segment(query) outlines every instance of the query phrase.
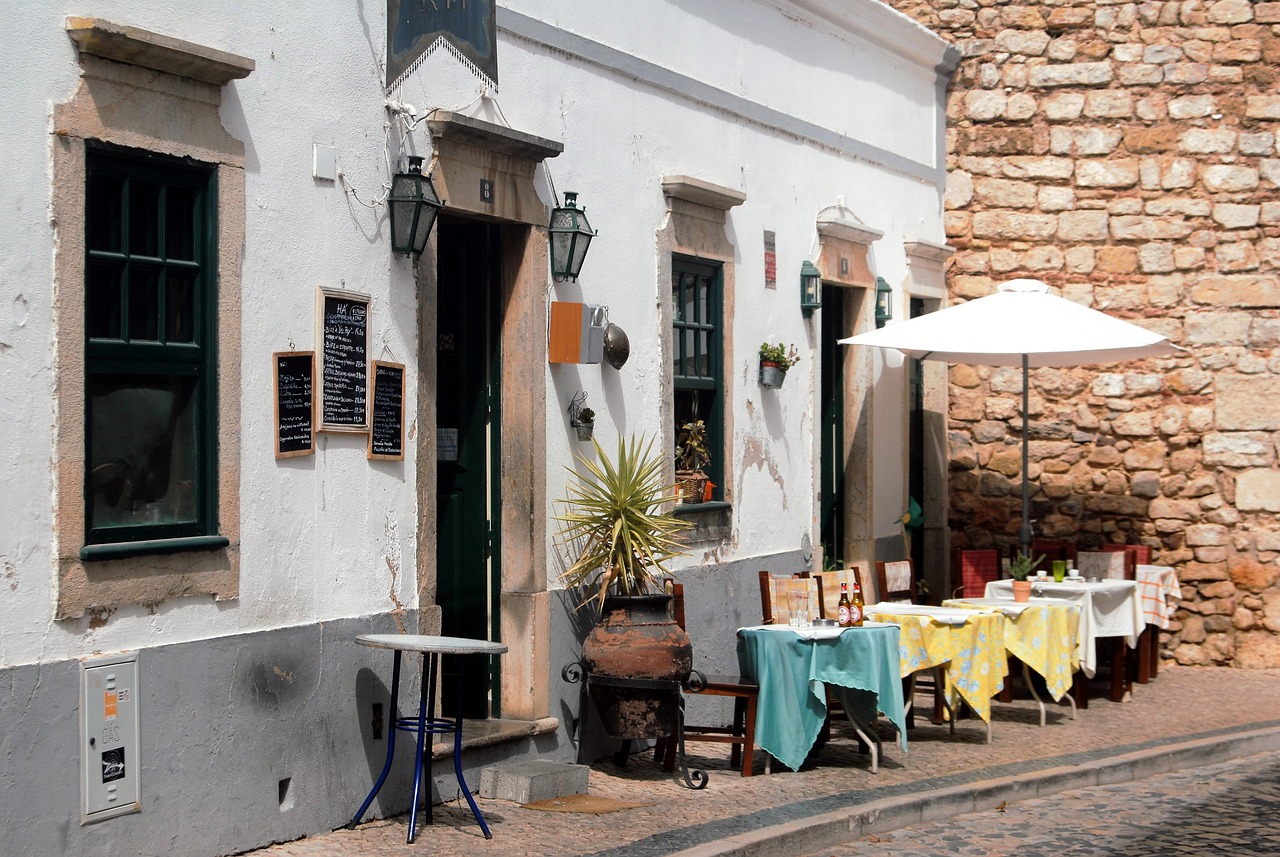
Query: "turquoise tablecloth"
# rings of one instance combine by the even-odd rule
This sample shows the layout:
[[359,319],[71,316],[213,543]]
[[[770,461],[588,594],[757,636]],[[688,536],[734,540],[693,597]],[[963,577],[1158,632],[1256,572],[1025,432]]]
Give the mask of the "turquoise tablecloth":
[[906,752],[907,742],[901,679],[899,672],[899,628],[891,624],[872,627],[850,628],[831,638],[807,640],[785,627],[774,629],[740,629],[738,635],[737,651],[742,675],[755,679],[761,687],[757,707],[756,744],[790,768],[798,769],[811,749],[826,718],[826,687],[830,684],[843,703],[865,723],[874,722],[877,712],[884,713],[897,728],[901,748]]

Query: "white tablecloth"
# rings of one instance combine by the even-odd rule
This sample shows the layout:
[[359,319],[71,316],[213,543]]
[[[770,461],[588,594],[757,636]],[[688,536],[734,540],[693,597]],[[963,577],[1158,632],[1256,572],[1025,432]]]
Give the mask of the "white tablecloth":
[[1168,628],[1176,610],[1175,601],[1180,598],[1181,590],[1175,571],[1172,567],[1141,564],[1137,566],[1136,580],[1138,585],[1138,595],[1145,622],[1163,629]]
[[[1081,611],[1078,653],[1081,667],[1087,677],[1093,677],[1097,671],[1096,639],[1102,637],[1124,637],[1131,648],[1136,647],[1138,636],[1145,626],[1145,620],[1141,610],[1135,581],[1109,580],[1094,582],[1059,582],[1036,580],[1033,585],[1045,598],[1069,600],[1080,605]],[[990,581],[986,586],[985,597],[1012,599],[1012,580]]]

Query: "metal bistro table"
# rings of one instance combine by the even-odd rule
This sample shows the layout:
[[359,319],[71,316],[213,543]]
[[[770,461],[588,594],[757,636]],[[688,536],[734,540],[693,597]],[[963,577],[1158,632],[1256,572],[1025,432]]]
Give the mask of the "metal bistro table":
[[[390,711],[395,723],[389,731],[386,760],[380,776],[348,826],[353,826],[358,823],[385,782],[391,766],[395,748],[396,730],[414,733],[416,737],[413,795],[408,826],[407,843],[415,841],[416,821],[425,760],[427,790],[427,824],[431,824],[431,751],[425,747],[427,735],[454,735],[454,768],[459,787],[486,839],[491,839],[492,835],[465,782],[461,764],[462,738],[462,695],[460,691],[457,717],[452,720],[435,716],[434,701],[440,655],[503,654],[509,649],[504,643],[453,637],[400,634],[372,634],[357,636],[359,645],[393,650],[394,656]],[[419,707],[417,716],[399,717],[398,694],[402,654],[405,650],[423,654]],[[464,682],[460,660],[459,686]]]

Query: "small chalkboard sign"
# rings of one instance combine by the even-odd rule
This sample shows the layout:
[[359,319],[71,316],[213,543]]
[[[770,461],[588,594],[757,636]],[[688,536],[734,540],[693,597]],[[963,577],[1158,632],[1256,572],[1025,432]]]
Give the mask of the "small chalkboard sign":
[[367,407],[369,319],[370,296],[322,287],[318,290],[317,309],[317,336],[321,357],[320,371],[319,430],[334,432],[367,432],[369,428]]
[[314,454],[313,395],[314,371],[314,351],[299,352],[277,352],[273,354],[275,389],[274,402],[275,458],[285,458]]
[[371,425],[367,450],[367,458],[381,460],[402,460],[404,456],[403,446],[404,432],[404,388],[405,366],[401,364],[374,360],[372,364],[372,389],[370,399]]

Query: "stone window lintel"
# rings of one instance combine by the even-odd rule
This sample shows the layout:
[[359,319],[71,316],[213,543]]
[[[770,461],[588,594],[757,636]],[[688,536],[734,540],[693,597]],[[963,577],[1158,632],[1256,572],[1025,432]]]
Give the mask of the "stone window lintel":
[[66,21],[66,29],[79,52],[200,81],[221,87],[233,80],[245,78],[256,69],[254,60],[234,54],[134,27],[90,17],[69,16]]

